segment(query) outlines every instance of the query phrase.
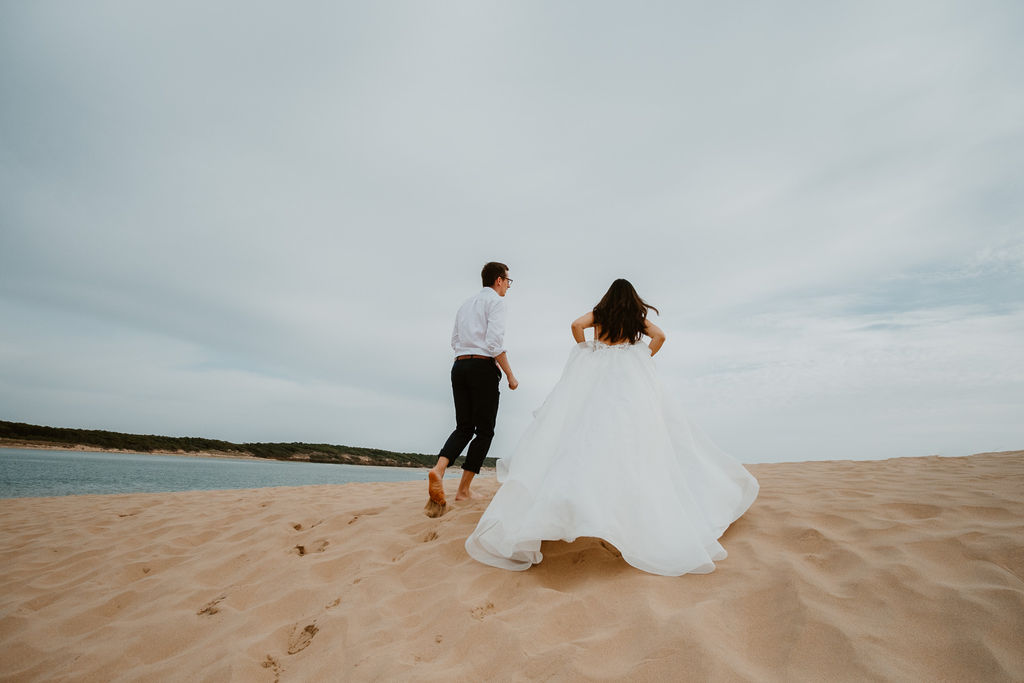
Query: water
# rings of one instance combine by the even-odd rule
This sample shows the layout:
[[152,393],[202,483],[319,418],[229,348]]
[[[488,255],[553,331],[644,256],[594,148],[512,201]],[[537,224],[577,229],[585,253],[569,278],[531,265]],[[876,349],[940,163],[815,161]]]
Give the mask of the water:
[[68,495],[256,488],[260,487],[426,480],[424,469],[235,459],[166,455],[144,455],[117,453],[0,448],[0,498],[61,496]]

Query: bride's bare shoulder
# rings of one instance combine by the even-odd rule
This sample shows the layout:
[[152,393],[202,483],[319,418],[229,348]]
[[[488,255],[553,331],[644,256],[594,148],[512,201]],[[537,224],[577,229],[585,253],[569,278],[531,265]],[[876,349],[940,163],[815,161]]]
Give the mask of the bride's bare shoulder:
[[666,337],[662,329],[649,320],[645,320],[645,325],[644,334],[653,339],[660,339],[664,340]]
[[594,317],[592,311],[589,311],[572,322],[572,328],[586,329],[594,326]]

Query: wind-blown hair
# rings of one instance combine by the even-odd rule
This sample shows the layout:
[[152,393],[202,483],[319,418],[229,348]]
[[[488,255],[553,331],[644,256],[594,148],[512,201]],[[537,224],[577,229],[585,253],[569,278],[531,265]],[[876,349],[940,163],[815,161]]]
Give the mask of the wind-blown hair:
[[659,313],[658,309],[642,300],[630,282],[621,278],[615,280],[599,303],[593,308],[594,324],[598,330],[599,336],[610,343],[619,343],[624,342],[637,343],[644,333],[647,314],[649,309]]

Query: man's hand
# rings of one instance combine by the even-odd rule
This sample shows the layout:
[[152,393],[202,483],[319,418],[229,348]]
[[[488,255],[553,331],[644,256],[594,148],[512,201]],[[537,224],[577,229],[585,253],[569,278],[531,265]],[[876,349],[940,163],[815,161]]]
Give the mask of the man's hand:
[[512,372],[507,356],[507,352],[503,352],[494,359],[508,381],[509,390],[515,390],[518,386],[518,382]]

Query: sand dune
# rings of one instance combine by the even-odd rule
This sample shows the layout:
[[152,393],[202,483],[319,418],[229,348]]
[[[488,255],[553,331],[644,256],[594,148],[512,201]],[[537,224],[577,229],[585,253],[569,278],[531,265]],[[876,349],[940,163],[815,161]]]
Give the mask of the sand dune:
[[[614,548],[596,539],[545,543],[543,563],[525,572],[507,572],[475,563],[462,546],[487,502],[463,503],[438,520],[424,517],[425,482],[7,500],[0,503],[0,673],[5,680],[524,680],[624,679],[639,680],[1024,680],[1024,451],[957,458],[912,458],[872,462],[825,462],[750,466],[762,484],[759,500],[721,539],[730,555],[713,574],[668,578],[645,574],[623,563]],[[487,499],[497,488],[496,480],[484,478],[477,489]]]

